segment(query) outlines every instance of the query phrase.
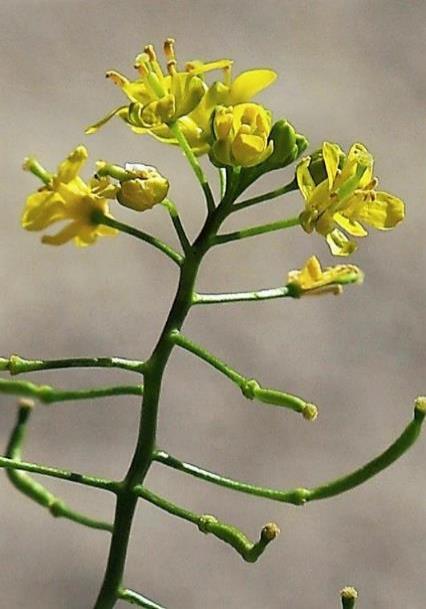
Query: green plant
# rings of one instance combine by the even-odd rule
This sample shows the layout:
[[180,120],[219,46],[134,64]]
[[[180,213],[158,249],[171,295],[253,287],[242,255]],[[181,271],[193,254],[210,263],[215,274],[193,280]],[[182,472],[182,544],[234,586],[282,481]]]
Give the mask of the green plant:
[[[57,246],[72,241],[78,246],[92,245],[100,237],[126,233],[158,249],[178,267],[179,279],[176,294],[158,341],[145,362],[115,357],[91,357],[57,360],[30,360],[14,355],[0,360],[0,369],[14,375],[43,370],[80,367],[119,368],[139,375],[144,383],[68,391],[27,381],[0,379],[0,392],[21,397],[18,415],[5,456],[0,458],[0,466],[6,468],[9,478],[19,490],[49,510],[56,517],[65,517],[83,525],[112,533],[111,544],[104,580],[94,609],[111,609],[119,599],[147,608],[159,609],[160,605],[125,587],[123,580],[128,543],[136,504],[141,499],[197,526],[201,532],[212,535],[231,546],[245,561],[255,562],[280,532],[276,523],[265,524],[257,541],[253,542],[238,528],[207,514],[197,514],[153,493],[145,486],[145,477],[153,461],[232,490],[296,505],[336,496],[366,482],[401,456],[417,440],[426,412],[426,398],[416,399],[413,420],[387,450],[355,471],[314,488],[274,489],[234,480],[178,459],[156,445],[157,418],[163,375],[172,351],[176,346],[194,354],[231,380],[247,399],[292,410],[312,422],[317,416],[317,406],[298,396],[273,388],[264,388],[257,380],[244,375],[200,345],[195,344],[181,330],[192,307],[323,294],[340,294],[344,285],[362,282],[362,272],[354,265],[342,264],[322,269],[317,257],[311,256],[300,270],[291,271],[285,284],[270,289],[222,294],[199,294],[196,289],[197,273],[207,252],[220,245],[279,230],[301,227],[307,233],[316,232],[325,238],[333,255],[349,256],[357,246],[351,237],[365,237],[364,223],[385,231],[403,220],[405,206],[400,199],[377,189],[372,156],[362,144],[355,143],[346,155],[336,143],[324,142],[322,148],[299,161],[292,179],[282,187],[262,195],[239,200],[245,189],[270,171],[283,169],[298,160],[309,143],[287,120],[272,121],[272,113],[250,99],[276,79],[273,70],[251,70],[231,79],[231,61],[190,62],[183,71],[178,71],[172,39],[165,42],[167,73],[163,73],[151,45],[134,62],[140,76],[133,82],[115,71],[107,74],[123,91],[129,100],[86,131],[91,134],[117,115],[137,134],[150,134],[163,143],[181,147],[204,193],[206,218],[196,238],[188,237],[175,204],[168,196],[169,182],[154,167],[136,164],[116,165],[103,161],[98,163],[93,177],[86,183],[78,175],[88,155],[85,147],[79,145],[59,166],[55,174],[48,171],[34,158],[27,158],[23,167],[41,179],[43,187],[28,197],[22,219],[23,228],[33,231],[45,230],[56,222],[67,222],[56,235],[42,237],[44,243]],[[120,395],[142,396],[139,436],[130,467],[123,480],[111,480],[23,461],[21,452],[34,400],[47,405],[68,400],[90,399]],[[116,496],[115,522],[101,522],[76,511],[30,476],[33,472],[108,491]],[[298,216],[228,233],[220,232],[221,226],[230,215],[297,190],[304,196],[304,208]],[[108,200],[141,212],[160,204],[167,210],[182,248],[179,252],[153,235],[115,219],[110,212]],[[206,153],[218,170],[221,196],[216,200],[198,158]],[[341,592],[344,609],[353,608],[357,593],[350,587]],[[223,81],[206,82],[209,73],[223,70]]]

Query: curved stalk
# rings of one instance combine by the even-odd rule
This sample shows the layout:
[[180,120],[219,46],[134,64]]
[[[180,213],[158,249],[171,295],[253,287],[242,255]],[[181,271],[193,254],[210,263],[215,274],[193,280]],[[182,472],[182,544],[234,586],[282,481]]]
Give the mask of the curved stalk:
[[296,505],[303,505],[307,502],[329,498],[346,492],[356,487],[370,479],[391,465],[405,453],[415,442],[419,436],[426,413],[426,403],[425,398],[417,398],[415,407],[413,419],[398,438],[382,453],[364,465],[348,474],[316,487],[308,488],[301,487],[292,489],[279,489],[259,486],[232,479],[180,460],[162,450],[157,450],[154,455],[154,460],[170,467],[211,483],[240,492]]
[[184,258],[170,246],[152,235],[127,224],[121,222],[109,216],[97,212],[93,214],[93,222],[96,224],[102,224],[116,229],[121,232],[126,233],[137,238],[138,239],[146,242],[162,252],[180,266]]
[[183,519],[196,525],[200,531],[206,534],[211,534],[234,548],[246,562],[255,562],[262,555],[269,543],[277,537],[280,531],[278,526],[274,523],[268,523],[263,527],[258,541],[253,543],[241,530],[234,526],[220,521],[212,515],[198,514],[177,505],[157,495],[141,485],[133,489],[139,496],[156,506],[173,515]]
[[[7,476],[14,487],[19,491],[43,507],[47,508],[51,515],[57,518],[65,518],[90,528],[112,532],[112,525],[107,522],[89,517],[88,516],[69,507],[65,501],[55,495],[40,483],[23,471],[15,469],[7,469]],[[26,401],[20,404],[18,411],[17,419],[9,440],[6,453],[8,457],[20,462],[21,458],[22,446],[25,440],[27,426],[32,409],[32,403]]]

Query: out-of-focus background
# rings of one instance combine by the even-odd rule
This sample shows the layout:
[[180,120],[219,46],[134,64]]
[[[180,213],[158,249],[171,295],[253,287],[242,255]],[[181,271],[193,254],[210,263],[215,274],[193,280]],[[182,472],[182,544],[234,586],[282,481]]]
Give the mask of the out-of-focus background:
[[[157,252],[125,235],[79,251],[71,245],[56,249],[39,244],[39,235],[22,231],[18,222],[26,195],[35,190],[36,180],[19,169],[24,156],[33,152],[52,170],[77,143],[88,145],[92,162],[102,157],[113,162],[138,161],[156,164],[172,183],[171,193],[192,236],[204,217],[204,202],[180,151],[133,134],[118,119],[94,136],[83,136],[83,128],[123,101],[121,92],[103,78],[106,70],[114,67],[132,76],[132,61],[144,44],[175,36],[180,60],[233,57],[236,72],[253,67],[272,67],[280,73],[279,81],[259,98],[278,117],[286,117],[311,140],[311,151],[327,139],[346,147],[359,139],[373,152],[382,187],[407,201],[407,221],[387,235],[373,230],[351,259],[367,272],[364,287],[348,288],[342,297],[210,307],[192,311],[184,332],[259,382],[302,395],[320,405],[320,418],[311,425],[293,413],[246,401],[231,383],[190,355],[175,351],[165,378],[159,422],[159,445],[184,459],[240,479],[278,487],[317,484],[355,468],[385,448],[411,419],[414,396],[426,392],[425,303],[425,64],[426,3],[376,0],[273,1],[131,0],[2,0],[0,7],[1,92],[1,281],[0,352],[35,358],[110,355],[146,358],[158,335],[176,285],[176,268]],[[185,506],[238,525],[254,539],[266,521],[278,521],[283,532],[256,565],[246,564],[228,546],[141,502],[129,551],[125,582],[171,609],[282,609],[337,608],[339,588],[350,583],[360,589],[362,608],[424,607],[426,556],[426,438],[400,461],[371,482],[343,496],[300,508],[237,495],[156,465],[149,476],[149,487]],[[0,573],[1,607],[43,609],[91,609],[105,568],[109,536],[52,517],[13,489],[2,474],[0,544],[3,558]],[[122,477],[135,444],[139,405],[135,397],[36,408],[25,452],[26,459],[103,476]],[[280,285],[288,272],[315,252],[326,265],[333,262],[322,239],[297,229],[218,248],[206,258],[199,280],[200,291],[244,290]],[[76,507],[103,518],[112,518],[113,500],[108,494],[45,478],[45,484]],[[33,380],[70,388],[130,381],[128,372],[85,370],[31,374]],[[302,203],[298,193],[236,215],[226,227],[235,228],[299,213]],[[164,209],[140,215],[118,208],[115,215],[171,241],[174,237]],[[15,399],[2,396],[0,440],[5,447],[15,416]],[[292,168],[265,179],[256,192],[288,182]]]

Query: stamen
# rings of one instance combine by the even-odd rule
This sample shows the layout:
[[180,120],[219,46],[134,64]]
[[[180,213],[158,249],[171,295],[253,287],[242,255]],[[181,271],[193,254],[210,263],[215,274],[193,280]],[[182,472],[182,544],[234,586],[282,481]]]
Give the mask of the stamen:
[[150,71],[150,66],[149,64],[150,60],[148,54],[144,52],[138,55],[135,60],[134,66],[136,70],[138,70],[139,73],[142,78],[146,78],[151,70]]
[[164,43],[164,53],[167,60],[167,61],[174,60],[175,60],[175,55],[174,46],[175,40],[172,38],[167,38],[165,42]]
[[129,83],[129,80],[124,76],[118,72],[111,70],[106,73],[106,78],[110,79],[116,85],[122,88],[127,84]]
[[144,53],[148,56],[150,64],[156,75],[161,82],[163,81],[164,77],[154,49],[153,45],[149,44],[144,49]]
[[146,45],[144,49],[144,53],[148,56],[149,60],[149,61],[153,62],[157,61],[157,57],[155,51],[155,50],[152,44],[148,44],[150,45]]
[[176,66],[177,63],[175,59],[172,59],[167,62],[167,70],[170,75],[176,74],[177,71]]
[[378,178],[376,177],[374,177],[365,188],[369,190],[374,190],[378,185]]

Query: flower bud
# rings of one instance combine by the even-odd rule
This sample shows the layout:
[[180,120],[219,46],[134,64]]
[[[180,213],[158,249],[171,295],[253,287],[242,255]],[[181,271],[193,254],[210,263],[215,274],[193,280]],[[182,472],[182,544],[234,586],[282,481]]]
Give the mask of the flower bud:
[[211,150],[211,161],[218,166],[230,166],[251,167],[257,165],[270,156],[273,150],[273,143],[268,141],[271,128],[271,115],[263,106],[252,103],[244,103],[233,106],[217,106],[213,120],[213,132],[215,141]]
[[272,126],[268,140],[268,145],[272,144],[273,149],[271,154],[262,162],[254,167],[243,168],[240,177],[240,182],[241,190],[245,189],[261,176],[270,171],[283,168],[294,162],[304,151],[308,145],[308,140],[302,135],[296,132],[293,126],[286,120],[279,120]]
[[126,163],[125,168],[128,173],[129,179],[122,181],[120,188],[117,194],[117,199],[120,204],[126,207],[139,211],[144,211],[150,209],[155,205],[162,202],[167,195],[169,188],[169,181],[159,173],[155,167],[139,164],[134,164]]
[[279,120],[273,126],[270,135],[270,139],[273,143],[273,152],[269,158],[264,162],[265,171],[269,171],[283,168],[294,162],[307,147],[308,143],[305,137],[297,133],[291,124],[286,120]]

